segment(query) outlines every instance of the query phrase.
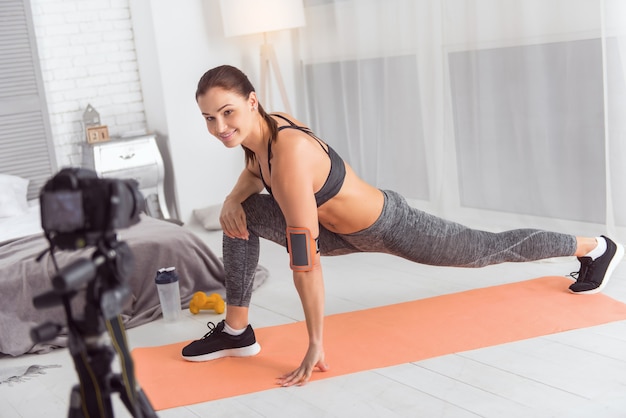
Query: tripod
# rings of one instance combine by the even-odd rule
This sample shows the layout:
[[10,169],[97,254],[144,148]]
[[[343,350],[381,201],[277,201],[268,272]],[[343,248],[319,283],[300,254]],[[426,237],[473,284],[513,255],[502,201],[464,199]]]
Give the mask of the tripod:
[[[135,380],[134,365],[128,349],[125,332],[120,314],[123,306],[130,294],[125,278],[129,275],[133,264],[132,253],[129,247],[112,233],[99,240],[91,259],[81,258],[61,269],[53,279],[53,290],[35,297],[33,301],[36,308],[41,309],[63,304],[67,318],[68,346],[80,383],[73,387],[70,396],[69,418],[93,417],[108,418],[113,417],[111,395],[117,393],[132,416],[140,418],[157,416],[148,399]],[[31,336],[35,343],[48,341],[58,335],[62,328],[59,324],[47,322],[32,329]],[[81,317],[74,317],[70,301],[86,286],[85,305]],[[111,365],[116,353],[119,357],[122,372],[117,375],[112,372]]]

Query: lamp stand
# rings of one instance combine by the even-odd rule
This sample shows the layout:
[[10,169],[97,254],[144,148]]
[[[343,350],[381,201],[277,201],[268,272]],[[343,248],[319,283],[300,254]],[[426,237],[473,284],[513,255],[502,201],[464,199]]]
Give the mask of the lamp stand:
[[270,82],[270,74],[273,68],[277,84],[286,113],[291,114],[291,110],[281,72],[278,63],[275,51],[272,45],[267,42],[267,34],[264,32],[264,43],[261,47],[260,60],[261,58],[261,100],[268,100],[270,107],[269,111],[272,111],[271,97],[267,95]]

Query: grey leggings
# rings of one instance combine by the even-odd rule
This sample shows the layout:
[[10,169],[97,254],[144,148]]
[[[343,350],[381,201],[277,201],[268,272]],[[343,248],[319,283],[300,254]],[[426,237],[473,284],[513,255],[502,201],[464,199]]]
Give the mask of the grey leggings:
[[[364,230],[349,234],[333,233],[320,225],[319,245],[321,255],[330,256],[361,252],[379,252],[399,256],[418,263],[439,266],[466,267],[477,267],[506,262],[523,262],[559,256],[572,256],[577,248],[575,236],[533,229],[520,229],[497,233],[475,230],[434,216],[409,206],[404,198],[396,192],[384,190],[385,202],[381,215],[374,224]],[[255,194],[247,199],[243,204],[247,219],[249,234],[248,240],[230,238],[224,235],[223,242],[223,252],[226,280],[226,290],[227,304],[235,306],[249,306],[255,272],[259,257],[259,236],[284,246],[286,242],[286,223],[279,206],[271,196],[264,194]]]

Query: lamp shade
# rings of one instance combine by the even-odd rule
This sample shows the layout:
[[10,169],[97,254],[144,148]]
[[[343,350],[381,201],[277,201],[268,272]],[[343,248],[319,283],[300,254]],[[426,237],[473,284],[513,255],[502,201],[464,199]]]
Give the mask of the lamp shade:
[[221,11],[224,30],[226,37],[237,36],[256,33],[261,33],[298,27],[305,25],[304,9],[302,0],[220,0]]

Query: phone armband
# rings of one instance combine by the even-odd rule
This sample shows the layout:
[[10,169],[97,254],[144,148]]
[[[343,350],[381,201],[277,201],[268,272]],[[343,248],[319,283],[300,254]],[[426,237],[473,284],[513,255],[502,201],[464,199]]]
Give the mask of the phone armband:
[[319,252],[319,238],[313,238],[310,230],[305,227],[290,227],[288,226],[286,230],[287,240],[287,250],[290,256],[290,268],[294,271],[304,272],[312,270],[316,256]]

